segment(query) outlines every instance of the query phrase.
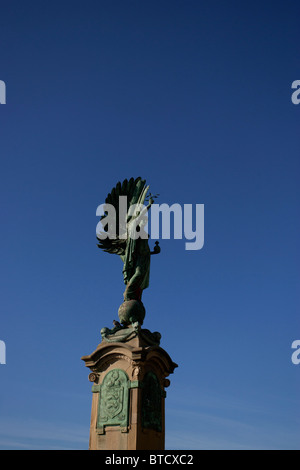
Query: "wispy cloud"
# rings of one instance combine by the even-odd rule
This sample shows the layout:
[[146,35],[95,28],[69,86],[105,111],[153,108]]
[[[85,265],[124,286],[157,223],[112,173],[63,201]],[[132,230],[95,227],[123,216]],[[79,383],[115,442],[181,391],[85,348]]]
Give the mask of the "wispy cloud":
[[0,426],[0,448],[5,449],[42,449],[46,450],[63,449],[88,449],[89,430],[88,426],[84,427],[75,423],[74,424],[42,422],[38,420],[19,421],[6,419],[1,421]]
[[172,432],[167,433],[166,440],[166,448],[170,450],[172,449],[175,450],[250,450],[254,448],[258,450],[263,449],[263,447],[257,446],[253,446],[250,444],[244,444],[233,438],[228,437],[224,436],[223,438],[220,436],[208,436],[204,433],[191,432],[176,433]]
[[217,414],[175,409],[169,410],[169,425],[167,425],[166,444],[168,449],[175,449],[182,450],[186,449],[195,450],[202,449],[209,450],[218,449],[223,450],[238,449],[299,449],[299,428],[293,423],[283,426],[281,422],[273,422],[261,420],[253,422],[245,416],[238,418],[229,418]]
[[299,449],[300,426],[296,415],[284,415],[280,409],[276,410],[264,406],[266,399],[254,403],[240,396],[239,398],[222,396],[222,393],[209,395],[202,391],[188,390],[183,392],[179,401],[178,394],[175,400],[167,401],[166,420],[167,429],[166,436],[166,445],[168,449],[189,450],[206,449],[237,449]]

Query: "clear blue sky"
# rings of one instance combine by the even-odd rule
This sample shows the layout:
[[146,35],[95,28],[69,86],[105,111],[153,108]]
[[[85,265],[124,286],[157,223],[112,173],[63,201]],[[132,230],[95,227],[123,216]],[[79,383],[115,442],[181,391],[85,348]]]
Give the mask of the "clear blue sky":
[[291,82],[300,79],[299,1],[126,1],[11,1],[0,4],[0,78],[7,84],[7,104],[0,107],[1,274],[0,339],[6,342],[8,364],[0,366],[0,449],[84,449],[88,447],[91,400],[91,385],[81,356],[91,353],[100,341],[100,328],[111,325],[122,299],[123,285],[121,260],[98,249],[95,242],[96,208],[119,179],[142,175],[160,197],[158,203],[205,204],[205,245],[201,251],[185,251],[184,240],[161,240],[162,254],[152,259],[150,288],[142,296],[147,310],[144,327],[162,332],[162,345],[179,366],[172,377],[166,403],[167,449],[300,449],[300,367],[291,363],[291,343],[300,337],[299,302],[299,139],[300,107],[291,103]]

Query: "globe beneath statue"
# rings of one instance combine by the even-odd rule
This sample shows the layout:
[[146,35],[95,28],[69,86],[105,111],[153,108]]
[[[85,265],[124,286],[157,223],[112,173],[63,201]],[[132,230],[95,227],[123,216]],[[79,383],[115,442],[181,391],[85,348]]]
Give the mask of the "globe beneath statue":
[[142,302],[138,300],[128,300],[123,302],[119,308],[118,313],[119,318],[121,323],[125,326],[129,325],[133,323],[138,322],[142,326],[145,316],[145,308]]

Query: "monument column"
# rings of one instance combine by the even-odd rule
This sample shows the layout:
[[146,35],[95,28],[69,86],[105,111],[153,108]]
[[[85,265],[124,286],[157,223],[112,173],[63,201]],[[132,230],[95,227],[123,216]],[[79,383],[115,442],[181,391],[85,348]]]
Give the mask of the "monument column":
[[102,329],[102,341],[93,353],[82,358],[87,366],[91,371],[89,378],[93,383],[92,390],[93,394],[89,446],[90,450],[163,450],[165,446],[165,401],[166,393],[165,389],[169,386],[170,382],[167,378],[177,366],[171,359],[165,350],[160,347],[160,335],[141,328],[139,324],[115,330]]

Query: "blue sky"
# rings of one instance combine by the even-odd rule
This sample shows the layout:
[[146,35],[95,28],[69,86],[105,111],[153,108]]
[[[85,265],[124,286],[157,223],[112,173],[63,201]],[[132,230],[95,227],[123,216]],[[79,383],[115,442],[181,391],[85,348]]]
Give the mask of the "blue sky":
[[117,181],[142,175],[150,185],[153,193],[160,193],[158,203],[205,204],[205,245],[201,251],[185,251],[185,240],[160,240],[162,254],[152,259],[150,286],[142,295],[147,312],[144,327],[162,333],[162,346],[179,366],[172,377],[166,403],[166,445],[168,449],[300,449],[299,368],[291,362],[291,342],[300,338],[299,305],[299,140],[300,107],[291,103],[291,82],[300,79],[299,54],[299,1],[206,1],[49,1],[2,2],[0,16],[0,77],[7,85],[7,104],[0,107],[1,203],[1,311],[0,339],[6,343],[7,365],[0,365],[0,449],[84,449],[88,447],[91,400],[91,385],[81,356],[91,353],[100,341],[100,328],[111,325],[122,299],[123,285],[121,260],[98,250],[95,239],[96,209]]

